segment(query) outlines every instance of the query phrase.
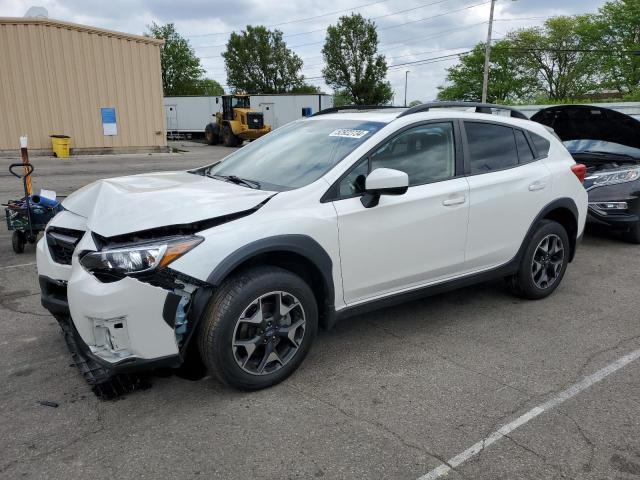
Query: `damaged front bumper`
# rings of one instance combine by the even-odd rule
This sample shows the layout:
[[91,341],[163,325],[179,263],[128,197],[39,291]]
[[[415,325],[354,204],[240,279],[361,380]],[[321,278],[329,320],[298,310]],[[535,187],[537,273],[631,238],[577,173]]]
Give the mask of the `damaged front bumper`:
[[189,342],[211,293],[207,285],[166,269],[160,275],[146,279],[126,278],[105,284],[86,271],[79,263],[75,254],[70,265],[61,265],[53,259],[45,235],[38,244],[37,255],[42,305],[56,317],[63,330],[67,344],[76,364],[88,383],[102,391],[107,390],[110,396],[135,389],[140,380],[132,373],[167,367],[179,367],[185,362]]

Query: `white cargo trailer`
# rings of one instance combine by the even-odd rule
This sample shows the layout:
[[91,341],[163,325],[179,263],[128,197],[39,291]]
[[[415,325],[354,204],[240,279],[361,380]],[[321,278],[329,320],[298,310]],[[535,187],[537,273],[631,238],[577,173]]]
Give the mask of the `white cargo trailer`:
[[204,126],[214,120],[213,116],[221,109],[220,97],[210,96],[175,96],[173,97],[164,97],[164,103],[166,130],[169,138],[175,137],[181,135],[202,134],[204,131]]
[[[221,110],[222,104],[220,97],[212,96],[172,96],[164,98],[165,117],[167,134],[169,138],[183,136],[202,135],[207,124],[214,121],[214,115]],[[265,124],[269,124],[274,129],[300,118],[314,114],[323,109],[333,107],[333,96],[319,92],[319,94],[290,94],[250,95],[250,106],[257,111],[263,112]]]
[[333,107],[333,96],[325,94],[275,94],[271,95],[250,95],[250,101],[251,107],[256,110],[263,112],[265,124],[271,125],[272,129],[275,129],[297,119],[314,114],[321,110]]

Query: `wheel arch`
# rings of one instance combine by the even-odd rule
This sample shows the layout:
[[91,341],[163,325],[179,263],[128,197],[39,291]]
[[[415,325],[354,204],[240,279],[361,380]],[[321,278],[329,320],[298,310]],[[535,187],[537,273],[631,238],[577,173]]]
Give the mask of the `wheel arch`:
[[573,199],[567,197],[554,200],[543,208],[532,223],[518,253],[518,262],[535,231],[535,228],[539,221],[544,219],[556,221],[564,227],[569,238],[570,246],[569,262],[573,260],[577,246],[578,240],[578,217],[579,219],[578,209]]
[[320,244],[309,236],[291,234],[270,237],[252,242],[238,249],[227,257],[212,271],[207,280],[214,290],[222,284],[224,280],[244,269],[262,265],[271,265],[286,269],[299,276],[309,285],[313,292],[317,303],[321,325],[326,328],[330,328],[335,320],[335,290],[333,280],[333,263],[330,256]]

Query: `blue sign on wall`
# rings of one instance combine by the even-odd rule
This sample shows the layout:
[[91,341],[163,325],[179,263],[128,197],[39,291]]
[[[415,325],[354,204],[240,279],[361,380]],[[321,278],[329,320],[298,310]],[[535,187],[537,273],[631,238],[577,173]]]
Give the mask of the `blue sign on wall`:
[[117,135],[116,109],[113,107],[100,108],[103,127],[103,134],[106,136],[113,136]]

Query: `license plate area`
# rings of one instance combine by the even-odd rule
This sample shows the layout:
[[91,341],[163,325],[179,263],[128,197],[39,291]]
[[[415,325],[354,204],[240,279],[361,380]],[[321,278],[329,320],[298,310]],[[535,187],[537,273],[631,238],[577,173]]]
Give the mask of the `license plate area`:
[[121,352],[129,350],[130,346],[130,341],[128,331],[126,318],[125,317],[110,319],[94,319],[94,330],[95,346],[102,349],[110,350],[113,352]]

